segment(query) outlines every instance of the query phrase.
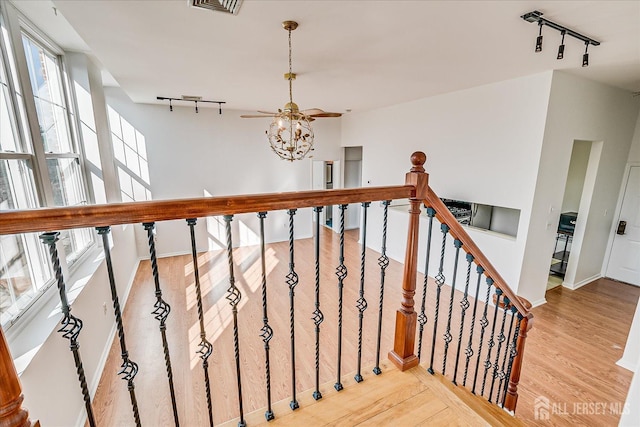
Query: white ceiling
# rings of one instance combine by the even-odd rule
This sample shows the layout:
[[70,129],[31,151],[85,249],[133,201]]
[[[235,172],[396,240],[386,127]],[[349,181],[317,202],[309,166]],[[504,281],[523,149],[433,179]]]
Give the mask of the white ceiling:
[[[319,107],[329,111],[366,110],[554,69],[559,69],[631,91],[640,91],[640,1],[369,1],[365,0],[337,1],[279,1],[245,0],[237,16],[191,8],[186,0],[16,1],[26,15],[64,47],[73,50],[90,51],[135,102],[154,103],[157,96],[199,95],[206,99],[227,101],[226,108],[248,110],[281,108],[288,98],[287,84],[282,75],[287,71],[287,32],[280,27],[283,20],[297,20],[301,26],[293,33],[293,71],[299,74],[293,88],[294,100],[303,108]],[[590,67],[581,68],[584,44],[567,36],[564,61],[555,60],[560,37],[557,31],[544,27],[544,52],[533,53],[538,26],[524,21],[519,16],[535,9],[542,11],[545,17],[602,42],[598,47],[590,46]]]

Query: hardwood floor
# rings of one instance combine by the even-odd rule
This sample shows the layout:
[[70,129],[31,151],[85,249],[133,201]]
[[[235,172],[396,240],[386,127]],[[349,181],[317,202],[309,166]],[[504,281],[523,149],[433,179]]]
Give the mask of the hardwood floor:
[[[616,426],[621,415],[619,411],[624,404],[633,373],[615,364],[622,356],[640,292],[640,288],[606,279],[600,279],[574,291],[559,286],[546,292],[547,303],[533,310],[535,317],[533,328],[527,340],[527,348],[521,378],[517,415],[529,425],[583,426]],[[536,420],[534,411],[535,399],[541,396],[549,400],[549,421]]]
[[[534,310],[535,322],[528,339],[517,412],[518,418],[534,425],[534,400],[542,394],[552,402],[624,402],[632,374],[614,364],[622,353],[640,289],[602,279],[573,292],[558,287],[547,293],[548,304]],[[159,260],[159,272],[165,299],[172,307],[167,328],[180,420],[186,426],[208,425],[202,366],[195,352],[200,339],[191,256],[179,256]],[[135,381],[142,425],[172,425],[173,418],[157,321],[150,315],[155,299],[150,264],[144,261],[138,271],[123,315],[130,358],[141,366]],[[218,424],[239,415],[233,344],[231,309],[225,297],[228,280],[227,252],[217,251],[198,254],[207,334],[214,347],[209,370],[212,385],[214,422]],[[259,335],[262,322],[260,253],[257,246],[234,249],[236,285],[243,292],[238,313],[244,413],[249,413],[265,406],[266,398],[263,343]],[[289,289],[283,280],[289,269],[288,242],[267,245],[269,323],[274,331],[271,347],[271,389],[273,402],[291,398],[291,381],[289,323]],[[315,380],[313,307],[315,270],[313,239],[296,240],[296,270],[301,278],[296,290],[296,389],[298,393],[313,388]],[[321,308],[325,318],[321,326],[320,379],[322,393],[331,393],[336,374],[337,289],[335,272],[338,256],[338,236],[323,228],[321,260]],[[126,383],[118,378],[121,351],[115,339],[94,400],[94,409],[99,425],[124,426],[133,424]],[[345,239],[349,275],[345,281],[342,362],[343,383],[353,382],[343,374],[356,371],[358,311],[355,307],[360,283],[360,250],[357,231],[349,231]],[[380,270],[377,264],[378,253],[366,250],[365,297],[369,305],[364,318],[362,366],[371,368],[375,360]],[[402,264],[391,261],[386,276],[381,347],[381,361],[392,347],[395,313],[401,298]],[[551,414],[551,422],[558,425],[615,425],[619,417],[611,414],[600,416]],[[442,350],[438,349],[434,358],[441,364]],[[433,301],[434,286],[430,286],[428,300]],[[446,368],[450,372],[454,357],[450,357]],[[438,331],[440,337],[445,322],[441,320]],[[276,413],[277,417],[287,415],[287,409]],[[428,323],[425,339],[432,337]],[[459,320],[454,316],[451,323],[458,326]],[[419,293],[416,297],[416,308],[420,305]],[[431,345],[427,339],[423,353]]]
[[[484,401],[477,399],[468,393],[460,394],[458,389],[447,379],[438,374],[430,375],[423,366],[417,366],[405,372],[398,371],[389,361],[380,363],[383,371],[379,376],[374,375],[369,368],[363,373],[364,381],[360,383],[355,382],[352,375],[348,375],[344,382],[344,389],[338,393],[333,388],[331,382],[320,388],[327,390],[321,401],[315,401],[310,390],[299,395],[300,410],[290,411],[287,400],[274,404],[274,410],[282,415],[270,422],[265,421],[263,409],[245,416],[246,425],[257,426],[385,426],[393,425],[430,426],[459,426],[472,427],[483,426],[506,427],[519,427],[524,425],[501,409]],[[237,418],[221,424],[221,427],[236,427],[238,422]]]

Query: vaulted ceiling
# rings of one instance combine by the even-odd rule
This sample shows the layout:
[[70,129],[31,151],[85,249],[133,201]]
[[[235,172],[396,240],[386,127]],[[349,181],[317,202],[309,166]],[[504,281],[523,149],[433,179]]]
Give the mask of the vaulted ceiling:
[[[280,25],[283,20],[297,20],[301,26],[293,33],[293,71],[299,75],[293,86],[294,100],[303,108],[317,107],[334,111],[371,109],[554,69],[559,69],[631,91],[640,91],[640,1],[368,1],[364,0],[322,1],[279,1],[245,0],[237,16],[192,8],[187,0],[94,0],[16,1],[17,6],[35,23],[67,49],[89,51],[135,102],[154,103],[157,96],[199,95],[206,99],[225,100],[228,108],[247,110],[274,109],[283,106],[288,97],[287,84],[282,75],[287,71],[287,34]],[[590,66],[581,68],[584,44],[567,36],[564,60],[555,60],[561,34],[549,28],[543,28],[544,46],[542,53],[533,53],[538,27],[521,19],[520,15],[536,9],[542,11],[545,17],[600,41],[600,46],[590,48]]]

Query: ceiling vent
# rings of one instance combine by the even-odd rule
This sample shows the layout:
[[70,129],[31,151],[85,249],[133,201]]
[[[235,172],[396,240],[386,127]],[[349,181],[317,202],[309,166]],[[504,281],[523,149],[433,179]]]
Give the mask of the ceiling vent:
[[221,12],[230,13],[236,16],[243,0],[189,0],[190,5],[197,8],[207,9],[209,10]]

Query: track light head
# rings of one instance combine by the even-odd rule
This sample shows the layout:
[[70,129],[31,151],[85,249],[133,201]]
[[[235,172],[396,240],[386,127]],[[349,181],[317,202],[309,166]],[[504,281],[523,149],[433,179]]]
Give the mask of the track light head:
[[542,32],[542,28],[543,24],[542,21],[539,21],[539,34],[537,38],[536,43],[535,52],[537,53],[542,51],[542,43],[543,39]]
[[544,17],[542,12],[535,10],[520,16],[522,19],[530,23],[537,23],[539,27],[539,33],[536,40],[535,52],[537,53],[542,51],[543,36],[542,35],[542,27],[545,25],[557,31],[561,32],[562,36],[562,41],[558,48],[557,59],[560,60],[564,58],[565,45],[564,43],[565,35],[568,35],[585,43],[585,51],[583,58],[582,66],[586,68],[589,64],[589,59],[588,48],[589,44],[596,46],[600,46],[600,42],[562,25],[547,19]]
[[563,59],[564,55],[565,46],[564,44],[564,40],[566,32],[566,31],[563,30],[561,33],[562,34],[562,38],[561,43],[558,49],[557,59],[559,60]]
[[588,67],[589,63],[589,57],[588,50],[589,42],[585,42],[585,53],[583,54],[582,67]]

